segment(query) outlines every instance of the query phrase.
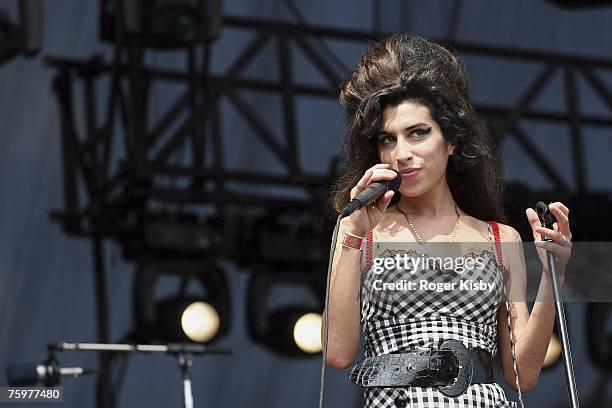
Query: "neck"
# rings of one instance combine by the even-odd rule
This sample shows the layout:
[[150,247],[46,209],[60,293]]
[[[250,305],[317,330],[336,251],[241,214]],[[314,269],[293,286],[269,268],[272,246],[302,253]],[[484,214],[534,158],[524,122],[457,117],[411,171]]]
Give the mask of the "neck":
[[[444,178],[437,185],[426,193],[415,197],[408,197],[402,196],[397,205],[404,213],[415,216],[431,217],[448,216],[456,216],[455,206],[456,204]],[[458,207],[456,212],[459,212]]]

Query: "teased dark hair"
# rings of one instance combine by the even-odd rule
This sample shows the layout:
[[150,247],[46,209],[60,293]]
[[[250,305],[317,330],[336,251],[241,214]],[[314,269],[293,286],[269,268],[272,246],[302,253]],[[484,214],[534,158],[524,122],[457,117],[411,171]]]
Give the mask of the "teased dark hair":
[[[432,117],[440,127],[445,139],[455,147],[454,154],[450,156],[446,172],[447,181],[453,197],[462,209],[473,217],[483,220],[494,220],[505,223],[506,217],[503,207],[503,183],[496,161],[497,152],[489,134],[482,126],[469,99],[466,79],[457,57],[437,43],[413,34],[401,33],[386,38],[370,47],[361,57],[355,69],[341,85],[340,101],[346,112],[346,131],[344,145],[344,152],[347,168],[336,181],[332,190],[331,205],[337,212],[350,200],[350,192],[367,169],[379,162],[375,135],[380,128],[384,107],[407,101],[417,102],[429,108]],[[401,196],[397,193],[390,205],[395,205]]]

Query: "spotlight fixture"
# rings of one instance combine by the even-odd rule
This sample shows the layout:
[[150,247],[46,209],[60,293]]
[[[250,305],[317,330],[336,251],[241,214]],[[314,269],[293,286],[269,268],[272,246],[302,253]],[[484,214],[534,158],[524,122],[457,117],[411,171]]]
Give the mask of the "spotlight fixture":
[[[196,262],[172,260],[152,261],[141,264],[135,274],[133,291],[136,326],[135,336],[140,340],[170,342],[188,342],[209,343],[218,339],[227,333],[230,327],[231,307],[227,282],[220,268]],[[155,297],[161,276],[173,278],[180,284],[178,291],[160,299]],[[199,286],[197,294],[188,290],[194,281]]]
[[[114,42],[117,31],[121,33],[123,41],[133,38],[138,38],[147,46],[163,49],[180,47],[212,41],[218,37],[222,28],[222,0],[124,0],[120,2],[113,0],[101,0],[100,36],[103,40]],[[116,23],[120,21],[120,29],[116,31]],[[121,5],[120,9],[115,8],[117,4]]]
[[293,338],[299,349],[307,353],[318,353],[322,351],[321,339],[320,335],[322,324],[322,317],[321,313],[313,312],[310,312],[303,314],[299,317],[294,325],[293,332]]
[[322,350],[320,337],[322,317],[321,313],[307,307],[301,306],[292,306],[279,309],[273,312],[269,316],[269,331],[265,337],[265,343],[274,351],[284,355],[303,356],[313,354],[318,354]]
[[41,48],[42,30],[42,0],[19,0],[19,23],[16,24],[11,21],[6,10],[0,7],[0,63],[5,62],[21,53],[27,56],[33,56],[37,54]]
[[247,294],[247,311],[249,335],[253,340],[280,355],[294,357],[305,357],[315,355],[321,352],[321,340],[320,336],[322,320],[321,308],[302,304],[296,304],[280,306],[269,310],[267,303],[272,287],[284,283],[304,285],[313,292],[313,297],[318,305],[318,288],[312,282],[312,274],[280,274],[257,272],[251,276]]
[[561,344],[557,335],[553,333],[550,340],[544,360],[543,365],[543,369],[547,369],[551,368],[557,364],[560,359],[562,349],[561,348]]
[[200,342],[208,342],[218,333],[220,325],[220,316],[216,309],[210,304],[201,300],[192,302],[185,308],[181,314],[181,327],[186,336],[193,341]]
[[221,321],[219,313],[215,307],[201,298],[181,297],[171,297],[161,301],[156,305],[157,313],[157,331],[162,334],[163,338],[169,341],[207,343],[213,340],[217,335],[219,331]]
[[320,220],[315,218],[310,214],[295,211],[280,215],[271,213],[262,216],[244,220],[245,227],[238,236],[237,246],[245,249],[240,252],[239,265],[251,268],[255,265],[263,265],[271,270],[299,271],[306,270],[317,270],[326,265],[329,248],[329,241],[325,238],[325,232],[320,224]]

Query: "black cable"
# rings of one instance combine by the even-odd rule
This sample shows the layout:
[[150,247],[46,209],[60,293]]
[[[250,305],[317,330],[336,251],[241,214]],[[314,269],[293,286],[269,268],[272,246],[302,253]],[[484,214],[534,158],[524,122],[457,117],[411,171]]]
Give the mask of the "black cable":
[[341,213],[337,219],[332,238],[331,243],[326,282],[325,304],[323,314],[323,329],[324,331],[322,352],[322,362],[320,384],[320,391],[319,408],[323,408],[324,390],[325,374],[328,339],[328,308],[330,285],[330,279],[338,232],[339,232],[340,221],[343,217]]

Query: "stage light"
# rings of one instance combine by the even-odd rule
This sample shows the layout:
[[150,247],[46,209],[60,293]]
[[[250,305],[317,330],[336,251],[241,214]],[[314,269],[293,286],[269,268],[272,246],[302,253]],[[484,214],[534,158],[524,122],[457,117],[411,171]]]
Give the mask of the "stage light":
[[182,47],[199,43],[210,42],[214,40],[220,35],[222,28],[222,0],[171,0],[124,0],[120,2],[122,9],[117,13],[115,0],[101,0],[100,27],[100,38],[111,42],[115,42],[115,26],[118,16],[122,17],[121,26],[124,42],[131,38],[138,38],[147,46],[161,49]]
[[196,342],[208,342],[217,334],[220,326],[220,317],[216,309],[208,303],[201,301],[196,301],[187,306],[181,316],[181,324],[183,331],[188,338]]
[[[316,355],[321,351],[321,341],[320,336],[322,319],[318,296],[319,289],[314,283],[315,274],[310,273],[280,274],[257,272],[251,276],[247,293],[247,315],[248,331],[251,339],[279,355],[295,357],[304,357]],[[270,309],[267,304],[271,288],[286,283],[303,286],[312,291],[316,306],[306,305],[303,300],[298,304],[281,305]]]
[[193,342],[206,343],[214,340],[218,333],[221,325],[221,319],[218,312],[214,306],[200,298],[176,296],[162,300],[157,305],[157,321],[156,323],[157,331],[165,341],[181,342],[188,341]]
[[[557,323],[555,322],[552,333],[544,360],[541,368],[545,370],[554,368],[562,359],[562,345],[560,340],[560,336],[558,330]],[[569,324],[568,317],[566,314],[566,323],[569,333]]]
[[0,7],[0,63],[5,62],[21,53],[27,56],[33,56],[37,54],[41,48],[42,38],[42,19],[43,17],[41,0],[19,0],[19,23],[13,23],[10,19],[8,13],[5,9]]
[[[228,332],[230,326],[231,306],[228,287],[223,273],[220,269],[200,262],[171,260],[143,263],[136,272],[134,282],[134,308],[136,324],[135,336],[139,341],[188,342],[210,343],[220,338]],[[156,289],[162,276],[168,281],[176,280],[179,289],[162,298],[156,298]]]
[[269,330],[266,334],[265,339],[262,343],[275,352],[287,356],[293,356],[295,357],[313,355],[321,352],[321,341],[320,337],[321,329],[321,313],[314,310],[310,307],[298,305],[279,308],[269,314]]
[[319,353],[322,349],[320,333],[321,333],[322,317],[320,313],[307,313],[298,318],[298,319],[294,326],[293,335],[296,345],[303,351],[307,353]]
[[555,333],[553,333],[550,340],[543,364],[543,368],[546,369],[553,367],[560,359],[561,354],[562,350],[561,345],[559,339]]

